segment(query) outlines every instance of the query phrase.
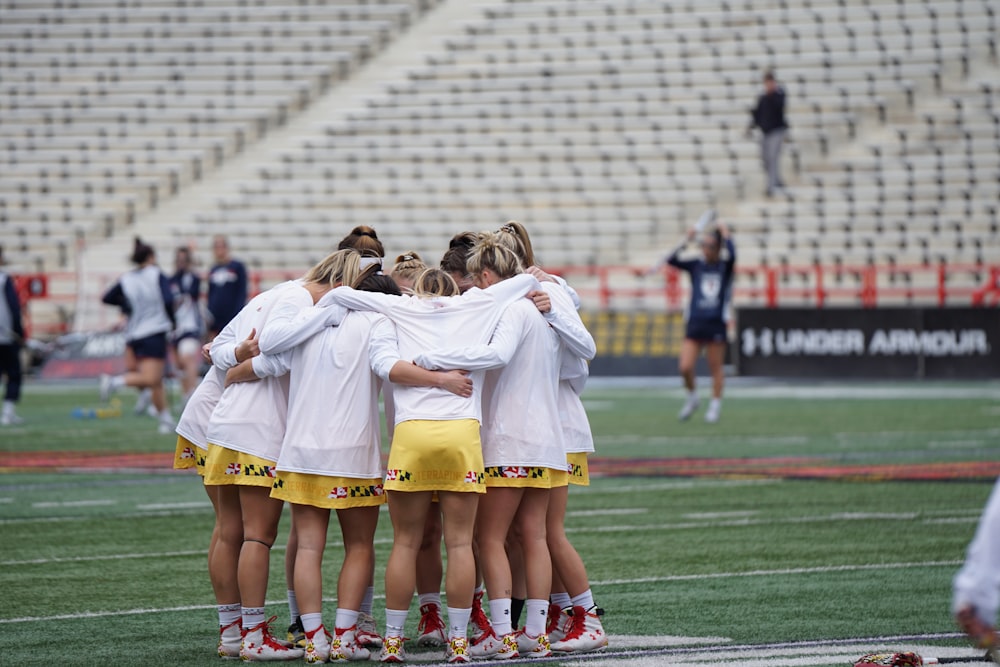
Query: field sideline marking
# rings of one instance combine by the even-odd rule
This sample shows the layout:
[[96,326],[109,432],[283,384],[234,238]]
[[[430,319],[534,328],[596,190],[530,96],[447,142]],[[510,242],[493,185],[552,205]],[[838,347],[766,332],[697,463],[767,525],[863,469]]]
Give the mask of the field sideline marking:
[[[591,582],[591,586],[609,586],[676,581],[691,581],[746,577],[843,572],[909,569],[937,567],[952,567],[962,564],[961,560],[944,561],[822,566],[803,568],[787,568],[771,570],[755,570],[743,572],[729,572],[682,575],[669,575],[658,577],[596,581]],[[189,605],[185,606],[162,608],[145,608],[126,610],[95,612],[85,612],[44,617],[25,617],[0,619],[0,624],[74,619],[79,618],[95,618],[210,609],[215,609],[216,605]],[[277,605],[287,602],[286,600],[267,601],[267,605]],[[332,602],[335,598],[328,600],[323,601]]]

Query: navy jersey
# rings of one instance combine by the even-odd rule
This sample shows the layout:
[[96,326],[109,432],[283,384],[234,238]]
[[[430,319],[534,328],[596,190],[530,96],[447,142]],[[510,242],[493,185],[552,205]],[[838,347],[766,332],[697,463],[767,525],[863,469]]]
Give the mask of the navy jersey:
[[212,319],[211,328],[216,331],[220,331],[236,316],[246,303],[247,299],[247,275],[245,267],[242,263],[236,260],[230,260],[227,264],[213,266],[208,277],[207,307]]
[[679,258],[683,247],[677,249],[669,257],[666,263],[689,274],[691,285],[691,297],[686,313],[686,319],[689,323],[724,324],[728,321],[728,308],[731,298],[732,285],[736,255],[734,245],[730,239],[724,239],[725,251],[718,262],[708,263],[702,258],[683,260]]

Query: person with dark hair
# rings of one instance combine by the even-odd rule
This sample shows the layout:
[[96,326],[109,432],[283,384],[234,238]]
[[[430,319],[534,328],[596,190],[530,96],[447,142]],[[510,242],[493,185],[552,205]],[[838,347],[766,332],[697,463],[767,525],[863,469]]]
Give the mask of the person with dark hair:
[[752,112],[752,122],[748,130],[749,134],[755,126],[761,133],[761,157],[767,180],[767,196],[772,196],[781,192],[785,187],[780,172],[780,157],[781,149],[788,127],[785,117],[785,90],[778,85],[773,72],[769,71],[764,74],[764,93],[758,98],[757,103]]
[[705,422],[713,423],[719,420],[724,382],[723,366],[736,253],[728,228],[719,221],[715,228],[701,233],[699,244],[701,256],[682,260],[682,255],[687,247],[699,234],[698,227],[692,227],[685,240],[666,258],[652,268],[650,272],[657,270],[664,263],[689,274],[691,285],[690,300],[685,314],[686,326],[679,361],[680,372],[688,395],[678,418],[684,422],[696,411],[700,404],[695,385],[695,367],[698,356],[704,349],[713,379],[712,400],[705,415]]
[[187,247],[178,247],[175,253],[175,274],[169,279],[174,298],[176,327],[171,336],[177,366],[181,373],[181,386],[185,401],[198,385],[202,355],[201,349],[204,324],[199,305],[201,286],[201,278],[194,272],[191,250]]
[[106,304],[119,307],[127,318],[125,330],[126,348],[126,373],[114,376],[105,375],[101,377],[101,399],[107,401],[113,392],[125,386],[152,390],[151,400],[159,418],[159,432],[166,435],[175,429],[166,398],[163,380],[167,351],[167,334],[175,328],[172,290],[168,280],[156,264],[155,250],[136,237],[131,260],[136,268],[122,276],[103,296],[102,301]]
[[247,302],[248,292],[248,280],[246,268],[243,263],[231,257],[228,241],[225,236],[218,235],[213,238],[213,251],[215,263],[209,271],[208,278],[207,309],[210,317],[209,328],[210,338],[214,338],[240,311]]
[[21,306],[12,277],[3,269],[4,263],[2,248],[0,248],[0,291],[3,295],[0,299],[0,375],[6,376],[7,381],[2,411],[0,415],[0,425],[15,425],[23,423],[22,418],[16,414],[15,405],[20,400],[22,377],[20,357],[21,346],[24,341],[24,332],[21,314]]
[[339,242],[338,249],[354,249],[363,254],[371,253],[374,256],[381,257],[385,257],[385,252],[384,247],[373,228],[366,226],[357,226]]
[[463,293],[473,286],[473,281],[467,270],[467,261],[472,249],[480,238],[480,234],[473,232],[461,232],[450,239],[448,250],[444,254],[440,262],[440,268],[452,276]]

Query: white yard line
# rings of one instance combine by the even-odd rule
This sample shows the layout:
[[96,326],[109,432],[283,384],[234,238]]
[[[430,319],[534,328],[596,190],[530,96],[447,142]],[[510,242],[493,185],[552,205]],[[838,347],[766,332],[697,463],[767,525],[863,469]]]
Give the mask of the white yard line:
[[623,515],[630,515],[645,514],[649,512],[648,508],[620,508],[616,509],[610,508],[608,509],[578,510],[567,511],[565,516],[572,517],[614,516]]
[[143,511],[158,510],[185,509],[191,509],[212,508],[211,502],[207,501],[193,501],[189,502],[159,503],[140,504],[136,505],[136,509]]
[[89,500],[53,501],[44,501],[31,503],[33,508],[44,509],[62,507],[92,507],[113,505],[118,502],[113,499],[92,499]]

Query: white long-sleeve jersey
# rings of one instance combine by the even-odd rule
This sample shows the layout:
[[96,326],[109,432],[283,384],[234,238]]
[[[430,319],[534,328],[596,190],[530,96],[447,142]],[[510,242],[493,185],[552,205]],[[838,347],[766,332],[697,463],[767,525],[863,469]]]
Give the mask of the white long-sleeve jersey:
[[1000,479],[998,479],[984,509],[974,537],[968,548],[965,562],[953,580],[953,612],[957,612],[966,605],[973,605],[981,621],[991,626],[995,626],[1000,600]]
[[261,377],[289,374],[290,380],[287,425],[276,468],[280,471],[360,478],[376,478],[382,476],[378,398],[381,381],[372,369],[381,366],[392,367],[399,359],[394,326],[383,316],[369,312],[351,312],[345,316],[339,326],[329,326],[294,348],[276,355],[264,355],[254,371]]
[[[422,351],[486,343],[506,307],[540,286],[533,276],[524,275],[505,280],[485,290],[473,288],[460,296],[425,298],[357,291],[347,287],[336,288],[323,297],[317,305],[338,304],[351,309],[375,311],[385,315],[395,324],[401,359],[414,360]],[[466,399],[439,388],[395,386],[393,396],[395,425],[410,420],[429,420],[482,419],[481,399],[484,370],[471,373],[474,394]],[[387,379],[392,366],[377,368],[380,377]]]
[[211,417],[224,389],[225,373],[212,366],[189,398],[178,421],[175,432],[190,442],[203,449],[207,449],[207,430]]
[[[278,459],[285,430],[288,405],[288,374],[278,377],[268,377],[258,382],[233,384],[225,389],[212,415],[207,434],[208,442],[271,461]],[[254,297],[225,328],[211,347],[212,363],[222,371],[236,365],[235,350],[236,343],[245,340],[253,330],[261,332],[274,305],[284,300],[295,301],[300,309],[312,305],[312,298],[299,281],[288,281]],[[252,362],[256,373],[258,365],[267,363],[267,357],[257,356]]]
[[451,349],[430,350],[418,356],[415,363],[428,368],[447,369],[487,370],[483,391],[482,440],[485,466],[538,466],[564,470],[566,465],[565,450],[557,400],[560,340],[530,300],[517,300],[505,310],[488,344]]

